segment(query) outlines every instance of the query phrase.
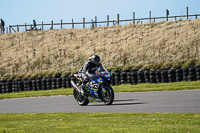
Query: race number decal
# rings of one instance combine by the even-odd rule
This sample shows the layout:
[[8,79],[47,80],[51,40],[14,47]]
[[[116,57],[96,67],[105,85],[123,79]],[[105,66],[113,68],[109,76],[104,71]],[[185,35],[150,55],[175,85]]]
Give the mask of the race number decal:
[[98,84],[94,82],[90,82],[89,85],[92,89],[93,88],[98,89]]

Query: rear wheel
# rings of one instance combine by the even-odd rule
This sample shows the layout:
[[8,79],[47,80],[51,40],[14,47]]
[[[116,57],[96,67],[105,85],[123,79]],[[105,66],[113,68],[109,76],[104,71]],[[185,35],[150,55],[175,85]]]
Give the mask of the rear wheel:
[[74,89],[73,94],[75,99],[78,103],[80,106],[87,106],[89,102],[89,100],[84,97],[80,94]]
[[113,103],[114,99],[114,92],[111,86],[109,86],[105,88],[106,90],[106,92],[103,92],[102,90],[102,99],[105,105],[111,105]]

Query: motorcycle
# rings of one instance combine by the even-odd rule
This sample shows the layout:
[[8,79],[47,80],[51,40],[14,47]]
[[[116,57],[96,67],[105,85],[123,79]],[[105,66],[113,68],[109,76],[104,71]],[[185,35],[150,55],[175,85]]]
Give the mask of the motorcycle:
[[81,74],[74,74],[74,76],[78,79],[78,83],[76,85],[71,79],[71,83],[74,89],[73,92],[74,98],[78,103],[81,106],[86,106],[90,103],[88,102],[104,102],[105,105],[110,105],[113,103],[114,99],[114,92],[111,86],[110,85],[111,82],[110,81],[112,76],[102,65],[101,70],[99,67],[96,71],[94,75],[95,78],[91,79],[92,78],[89,78],[89,82],[86,84],[86,88],[88,91],[87,95],[83,95],[81,92],[81,84],[82,86]]

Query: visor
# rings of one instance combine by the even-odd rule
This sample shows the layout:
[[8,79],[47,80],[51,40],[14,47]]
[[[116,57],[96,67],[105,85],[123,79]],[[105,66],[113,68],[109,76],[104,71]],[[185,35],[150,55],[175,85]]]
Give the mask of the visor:
[[94,61],[95,66],[96,65],[99,65],[100,63],[100,61]]

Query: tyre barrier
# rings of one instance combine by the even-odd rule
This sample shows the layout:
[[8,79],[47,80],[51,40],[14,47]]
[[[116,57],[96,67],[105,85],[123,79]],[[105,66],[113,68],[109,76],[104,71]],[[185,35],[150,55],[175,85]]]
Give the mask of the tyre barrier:
[[112,80],[115,80],[115,84],[116,86],[121,84],[120,79],[121,81],[120,76],[120,71],[115,71],[115,79]]
[[[152,69],[141,69],[127,70],[119,71],[121,70],[112,71],[111,74],[112,74],[111,83],[112,86],[123,84],[130,84],[135,85],[141,83],[168,83],[184,81],[193,81],[200,80],[200,64],[199,66],[189,67],[165,69],[156,69],[158,70]],[[47,77],[43,78],[42,77],[38,78],[34,78],[30,79],[30,78],[17,79],[13,80],[0,80],[0,94],[3,93],[17,92],[26,91],[30,91],[35,90],[33,91],[42,90],[47,90],[63,88],[68,88],[72,87],[70,81],[72,80],[76,83],[79,81],[73,76],[62,76],[58,75],[58,76]]]
[[196,80],[200,80],[200,65],[196,66],[195,65],[196,71]]
[[[157,83],[156,71],[154,70],[150,70],[150,83]],[[161,79],[161,72],[160,74],[160,81]]]
[[131,77],[132,85],[134,85],[138,83],[138,75],[137,77],[138,73],[137,75],[137,70],[133,70],[132,72],[131,70]]

